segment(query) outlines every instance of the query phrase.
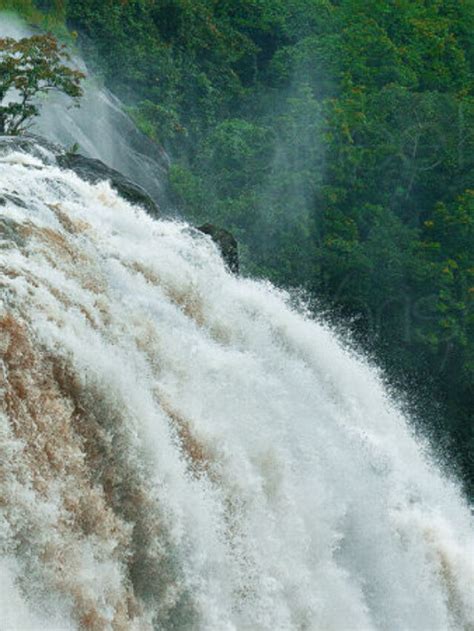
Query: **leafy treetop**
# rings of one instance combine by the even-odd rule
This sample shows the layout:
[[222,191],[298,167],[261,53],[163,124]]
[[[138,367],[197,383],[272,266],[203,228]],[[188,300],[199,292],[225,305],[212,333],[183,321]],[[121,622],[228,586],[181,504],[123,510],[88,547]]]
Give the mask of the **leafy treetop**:
[[70,68],[67,64],[71,59],[64,46],[59,44],[54,36],[47,34],[17,40],[10,38],[0,38],[0,134],[16,135],[26,130],[31,123],[31,119],[39,115],[39,106],[34,101],[36,96],[55,90],[62,92],[76,100],[82,95],[81,81],[85,76],[82,72]]

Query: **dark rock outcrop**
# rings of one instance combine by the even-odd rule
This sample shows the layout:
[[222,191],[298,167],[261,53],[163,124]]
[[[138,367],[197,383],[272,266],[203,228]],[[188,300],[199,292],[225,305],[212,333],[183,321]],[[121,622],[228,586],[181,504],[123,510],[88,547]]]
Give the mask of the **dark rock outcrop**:
[[57,164],[63,168],[72,170],[81,178],[91,183],[107,180],[118,194],[128,201],[141,206],[153,216],[158,217],[159,213],[158,206],[143,188],[130,180],[122,174],[99,160],[86,157],[80,154],[67,152],[63,147],[52,143],[39,136],[30,134],[21,136],[0,136],[0,155],[10,151],[17,151],[28,154],[41,159],[50,164]]
[[94,184],[100,181],[108,180],[113,188],[125,199],[130,202],[144,207],[151,215],[158,216],[159,212],[156,204],[142,187],[132,182],[118,171],[109,167],[98,159],[88,158],[82,155],[74,153],[65,153],[56,157],[57,161],[60,166],[74,171],[80,178]]
[[232,272],[238,273],[239,271],[238,243],[232,233],[226,230],[209,223],[207,223],[197,228],[200,232],[209,235],[218,246],[222,254],[224,260]]

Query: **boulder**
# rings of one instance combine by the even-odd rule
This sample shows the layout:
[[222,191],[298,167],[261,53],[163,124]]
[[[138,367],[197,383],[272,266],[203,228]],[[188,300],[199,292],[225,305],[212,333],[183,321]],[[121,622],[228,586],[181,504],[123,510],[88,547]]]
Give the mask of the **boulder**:
[[230,270],[235,273],[239,273],[238,243],[232,233],[222,228],[220,228],[210,223],[207,223],[197,228],[199,231],[210,236],[212,240],[216,243],[220,250],[223,258]]
[[94,184],[100,181],[108,180],[113,188],[119,193],[119,195],[131,203],[139,205],[146,209],[151,215],[156,217],[160,214],[157,205],[142,187],[134,183],[122,174],[108,166],[100,160],[86,157],[80,154],[72,153],[64,153],[56,157],[57,161],[60,166],[74,171],[80,178]]

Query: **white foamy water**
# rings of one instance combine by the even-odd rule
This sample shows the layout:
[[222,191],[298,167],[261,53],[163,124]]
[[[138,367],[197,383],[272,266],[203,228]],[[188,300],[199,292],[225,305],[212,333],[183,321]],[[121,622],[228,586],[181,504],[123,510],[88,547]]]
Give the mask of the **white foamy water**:
[[455,485],[444,478],[422,453],[403,416],[390,401],[375,370],[343,348],[331,330],[291,309],[285,296],[269,285],[229,275],[210,240],[182,224],[154,220],[118,197],[106,183],[91,186],[73,174],[16,152],[0,156],[0,353],[0,523],[1,629],[31,629],[279,631],[441,631],[473,629],[473,541],[469,511]]

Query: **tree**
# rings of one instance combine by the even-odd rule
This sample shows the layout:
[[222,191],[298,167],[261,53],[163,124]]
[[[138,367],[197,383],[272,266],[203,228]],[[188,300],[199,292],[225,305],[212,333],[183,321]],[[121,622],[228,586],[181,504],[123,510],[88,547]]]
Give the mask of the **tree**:
[[82,72],[71,68],[66,64],[71,60],[64,45],[60,45],[52,35],[48,34],[17,40],[10,38],[0,38],[0,133],[11,135],[19,134],[29,127],[32,118],[38,116],[40,109],[35,100],[37,96],[55,90],[62,92],[77,101],[82,94],[81,81],[85,76]]

